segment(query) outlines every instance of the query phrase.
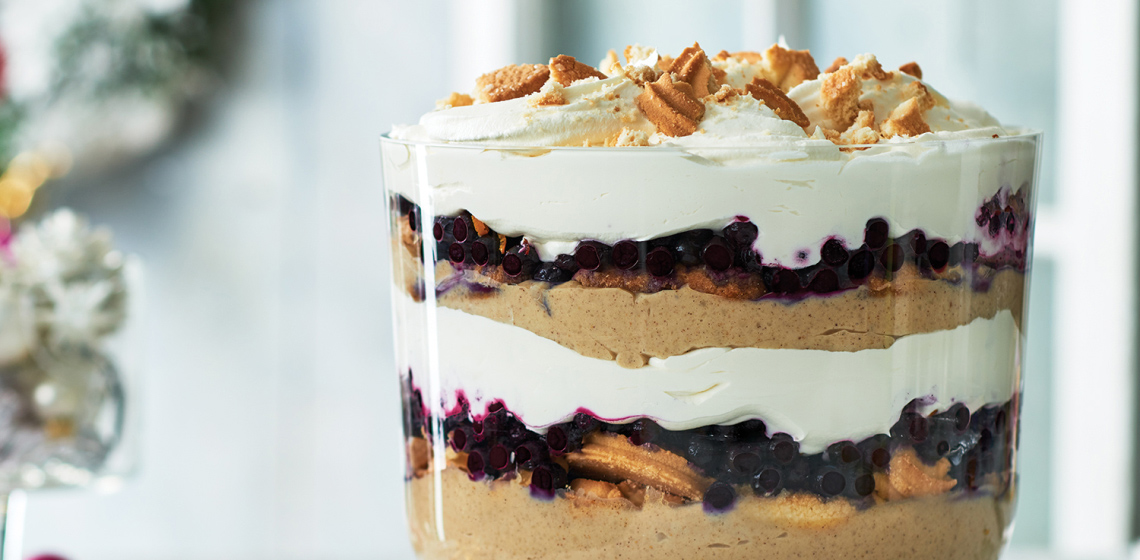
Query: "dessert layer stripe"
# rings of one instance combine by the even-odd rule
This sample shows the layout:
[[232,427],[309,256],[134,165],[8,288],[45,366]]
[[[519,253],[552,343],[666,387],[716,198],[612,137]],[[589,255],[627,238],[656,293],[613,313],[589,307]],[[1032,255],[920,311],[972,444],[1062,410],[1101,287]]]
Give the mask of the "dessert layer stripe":
[[[979,319],[956,329],[903,337],[889,348],[847,352],[781,349],[704,349],[665,359],[652,359],[647,367],[630,371],[612,361],[586,357],[521,328],[447,308],[438,308],[438,336],[440,387],[421,386],[425,399],[440,397],[448,410],[456,406],[458,394],[464,394],[476,412],[497,399],[512,403],[512,409],[529,427],[541,428],[566,420],[582,408],[609,422],[649,416],[669,430],[683,430],[711,424],[728,424],[761,417],[773,432],[786,432],[799,441],[804,452],[818,452],[834,441],[857,440],[890,430],[901,408],[913,399],[921,399],[925,410],[944,409],[959,401],[972,409],[991,403],[1008,401],[1018,387],[1020,332],[1010,311],[1000,311],[993,319]],[[423,349],[414,348],[399,358],[402,367],[423,368]],[[405,297],[404,318],[428,312]]]
[[833,236],[859,245],[868,217],[882,217],[890,223],[892,237],[918,228],[951,244],[964,240],[980,243],[983,256],[995,253],[1012,240],[988,235],[975,221],[976,210],[1002,188],[1015,191],[1033,180],[1036,145],[1033,137],[883,145],[851,155],[834,146],[787,146],[779,148],[708,148],[686,150],[663,147],[636,150],[534,149],[527,151],[427,146],[423,150],[430,176],[418,177],[410,144],[384,142],[388,189],[420,204],[420,192],[432,192],[435,213],[448,216],[465,209],[503,235],[525,235],[538,249],[544,260],[550,260],[581,239],[595,239],[611,244],[621,239],[646,240],[693,229],[725,227],[736,216],[745,216],[760,228],[754,247],[768,262],[790,267],[818,261],[821,243]]

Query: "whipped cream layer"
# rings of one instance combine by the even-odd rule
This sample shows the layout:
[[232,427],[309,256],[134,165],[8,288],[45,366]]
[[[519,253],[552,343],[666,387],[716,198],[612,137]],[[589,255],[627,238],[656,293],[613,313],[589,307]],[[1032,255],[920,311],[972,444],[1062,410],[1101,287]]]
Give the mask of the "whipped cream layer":
[[766,263],[793,267],[818,262],[821,243],[834,236],[853,246],[861,245],[867,220],[879,216],[889,221],[892,237],[920,228],[931,238],[978,243],[986,256],[1014,242],[1005,231],[991,237],[974,221],[978,207],[1001,189],[1016,190],[1033,183],[1037,143],[1035,135],[996,139],[975,139],[878,145],[866,150],[846,152],[828,142],[732,148],[699,147],[503,149],[383,141],[386,188],[423,206],[425,219],[466,210],[503,235],[526,235],[545,261],[572,250],[577,240],[593,239],[612,244],[621,239],[644,240],[698,228],[721,229],[737,216],[747,217],[760,228],[755,247]]
[[888,349],[848,353],[785,349],[705,349],[666,359],[652,359],[647,367],[634,370],[622,368],[611,361],[588,358],[526,330],[448,308],[439,308],[431,318],[427,307],[403,298],[401,315],[422,313],[414,322],[434,321],[438,325],[437,351],[424,345],[398,358],[402,367],[410,367],[427,403],[439,398],[445,411],[455,408],[460,391],[469,399],[473,411],[480,414],[492,401],[501,400],[527,425],[539,430],[570,418],[582,408],[607,421],[619,422],[641,417],[653,418],[667,429],[676,430],[762,418],[771,432],[785,432],[796,438],[805,453],[816,453],[837,440],[857,440],[889,431],[904,406],[913,399],[924,399],[924,411],[943,410],[959,401],[973,410],[986,404],[1007,402],[1018,389],[1020,333],[1009,311],[952,330],[904,337]]
[[643,90],[624,76],[602,80],[585,80],[559,90],[568,103],[561,105],[534,105],[532,96],[503,101],[451,108],[423,115],[419,126],[394,129],[393,137],[422,141],[469,142],[522,146],[568,146],[599,145],[620,134],[623,128],[654,134],[656,129],[637,108],[635,99]]

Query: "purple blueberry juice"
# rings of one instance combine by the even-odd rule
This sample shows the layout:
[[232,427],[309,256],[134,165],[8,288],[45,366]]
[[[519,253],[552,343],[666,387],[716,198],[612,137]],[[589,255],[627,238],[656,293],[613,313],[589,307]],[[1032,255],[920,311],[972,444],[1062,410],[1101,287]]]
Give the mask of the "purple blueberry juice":
[[410,535],[421,558],[835,558],[997,558],[1006,542],[1013,512],[1026,280],[1030,262],[1039,135],[1003,126],[981,108],[948,100],[923,82],[916,63],[889,72],[871,55],[838,61],[822,73],[807,52],[780,48],[709,56],[696,44],[672,57],[635,45],[593,67],[562,55],[546,65],[513,65],[482,76],[471,95],[452,94],[415,126],[395,128],[382,143],[393,257],[394,311],[408,463],[406,485]]

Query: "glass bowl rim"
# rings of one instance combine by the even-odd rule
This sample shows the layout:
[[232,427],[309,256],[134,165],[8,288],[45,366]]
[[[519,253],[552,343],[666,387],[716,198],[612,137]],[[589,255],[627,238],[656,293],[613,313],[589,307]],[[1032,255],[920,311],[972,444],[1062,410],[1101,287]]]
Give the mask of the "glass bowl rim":
[[990,137],[939,138],[927,140],[900,142],[881,142],[874,144],[848,144],[840,145],[808,138],[787,143],[740,145],[670,145],[610,147],[604,146],[553,146],[514,144],[493,144],[474,142],[425,141],[393,138],[391,132],[380,134],[381,144],[392,144],[408,146],[491,151],[540,151],[618,153],[659,153],[663,151],[678,151],[687,152],[723,150],[754,151],[766,151],[775,152],[833,148],[848,151],[875,149],[903,149],[921,147],[929,148],[945,146],[959,146],[994,143],[1004,143],[1031,140],[1039,143],[1044,136],[1044,131],[1025,127],[1009,126],[1004,128],[1012,133],[1002,136]]

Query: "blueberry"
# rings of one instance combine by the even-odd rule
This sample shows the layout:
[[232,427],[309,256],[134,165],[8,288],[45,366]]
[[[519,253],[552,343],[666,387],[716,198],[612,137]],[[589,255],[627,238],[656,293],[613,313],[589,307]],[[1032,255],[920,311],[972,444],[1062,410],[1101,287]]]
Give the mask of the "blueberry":
[[419,226],[419,213],[416,207],[414,206],[407,210],[407,215],[410,231],[417,231]]
[[566,254],[560,254],[555,259],[554,264],[564,271],[569,276],[573,276],[580,268],[574,256]]
[[731,442],[735,440],[736,431],[735,426],[709,425],[698,430],[702,432],[711,439],[720,442]]
[[522,444],[515,449],[515,463],[524,468],[532,469],[539,464],[548,459],[549,455],[547,447],[538,442],[530,441]]
[[937,241],[929,248],[928,255],[931,266],[934,270],[940,270],[947,266],[950,259],[950,248],[944,241]]
[[723,233],[724,237],[733,248],[737,250],[750,250],[758,236],[758,229],[756,225],[749,221],[737,221],[724,228]]
[[914,443],[921,443],[927,440],[928,434],[928,423],[926,418],[918,413],[909,411],[903,413],[899,420],[891,430],[893,436],[907,440]]
[[558,426],[551,426],[546,433],[546,441],[551,451],[558,453],[565,451],[567,449],[568,439],[566,434],[562,427]]
[[574,423],[576,427],[583,431],[583,433],[589,433],[597,429],[599,422],[593,417],[585,413],[576,413],[574,419]]
[[872,468],[883,470],[888,466],[890,459],[890,454],[887,448],[891,441],[891,436],[884,434],[879,434],[861,441],[857,445],[864,459],[866,465]]
[[433,235],[434,239],[438,242],[443,241],[445,234],[444,222],[441,222],[442,218],[437,218],[433,225]]
[[743,443],[757,443],[767,440],[767,432],[765,423],[757,419],[753,419],[734,425],[734,435],[737,440]]
[[500,257],[498,239],[493,235],[489,235],[475,240],[471,247],[471,255],[474,262],[479,265],[497,264],[501,261]]
[[849,441],[844,441],[831,444],[826,451],[827,460],[833,464],[842,465],[854,464],[860,462],[862,458],[862,454],[855,444]]
[[757,493],[770,495],[774,493],[781,487],[782,479],[782,475],[778,469],[769,467],[762,469],[752,481],[752,486]]
[[1002,227],[1002,221],[1000,213],[996,213],[989,219],[988,230],[990,235],[995,236],[999,233]]
[[469,233],[473,230],[473,226],[469,225],[469,218],[461,215],[454,220],[452,228],[452,233],[456,240],[458,242],[462,243],[467,241]]
[[720,482],[718,482],[711,485],[705,493],[703,500],[706,511],[724,511],[730,508],[736,500],[736,493],[730,485]]
[[487,463],[485,452],[481,449],[474,449],[468,453],[466,464],[469,476],[476,480],[480,479],[484,476]]
[[517,276],[521,274],[523,270],[523,263],[520,257],[515,253],[508,253],[503,260],[503,269],[509,276]]
[[924,232],[917,230],[913,230],[910,234],[910,248],[915,255],[920,255],[926,252],[928,247],[927,240]]
[[872,249],[878,249],[884,246],[888,240],[889,230],[888,222],[880,218],[875,218],[868,221],[866,227],[864,240],[868,247]]
[[789,435],[785,433],[777,433],[772,436],[769,446],[770,451],[775,459],[780,462],[786,464],[792,462],[798,454],[798,443]]
[[457,264],[462,263],[466,257],[466,252],[464,246],[459,243],[452,243],[448,249],[448,257],[451,262]]
[[461,427],[451,431],[451,439],[453,448],[458,451],[468,451],[475,438],[471,428],[469,427]]
[[531,482],[531,486],[548,494],[552,494],[556,490],[565,487],[567,483],[567,476],[566,472],[560,465],[553,463],[549,463],[537,467],[532,473]]
[[749,447],[744,447],[730,453],[730,462],[733,470],[739,473],[751,476],[757,473],[762,466],[762,460],[760,454],[755,450]]
[[880,262],[885,269],[891,272],[896,272],[901,269],[905,261],[905,253],[902,247],[898,244],[892,243],[884,249],[880,257]]
[[724,465],[724,461],[727,455],[723,443],[714,441],[706,437],[699,436],[695,436],[690,439],[685,452],[688,460],[695,465],[707,471],[715,470],[716,467]]
[[634,445],[643,445],[654,441],[661,431],[661,428],[653,421],[644,419],[640,419],[633,422],[633,431],[629,438],[630,442]]
[[963,403],[956,403],[955,405],[951,406],[947,413],[955,422],[955,429],[960,433],[966,432],[969,428],[971,417],[969,410]]
[[640,254],[640,250],[637,243],[627,240],[617,242],[613,247],[612,252],[612,258],[615,265],[619,268],[626,270],[634,268],[638,263]]
[[813,491],[818,493],[818,481],[815,476],[816,461],[805,458],[805,460],[796,461],[791,464],[786,466],[782,472],[784,487],[790,490],[806,490]]
[[658,277],[662,277],[670,275],[674,269],[675,260],[671,252],[667,249],[663,247],[659,247],[649,252],[646,256],[646,267],[651,274]]
[[592,270],[597,270],[602,266],[604,258],[608,255],[609,248],[603,244],[595,242],[581,242],[577,248],[574,255],[577,264],[581,269]]
[[701,262],[702,251],[705,246],[713,237],[713,231],[706,229],[688,231],[671,237],[669,247],[675,254],[679,263],[688,266],[698,266]]
[[510,463],[510,453],[505,446],[501,444],[497,444],[490,449],[488,453],[488,462],[491,467],[492,468],[498,471],[506,470]]
[[771,269],[771,275],[766,275],[765,282],[766,287],[771,293],[782,294],[793,294],[799,291],[800,287],[799,275],[794,270],[781,268]]
[[764,266],[763,263],[763,258],[761,254],[751,250],[743,250],[738,252],[736,260],[746,271],[754,273],[761,272]]
[[848,264],[848,275],[851,280],[861,280],[869,276],[874,269],[875,263],[875,259],[873,253],[865,249],[861,249],[852,255]]
[[522,245],[511,248],[503,258],[502,263],[502,269],[508,276],[515,277],[524,277],[529,275],[536,267],[539,262],[535,249],[528,245]]
[[814,275],[808,285],[808,289],[812,292],[821,294],[833,292],[839,290],[839,280],[837,275],[832,269],[821,269]]
[[831,468],[826,468],[817,475],[817,482],[820,493],[828,497],[840,495],[846,487],[846,478],[839,472]]
[[939,457],[944,456],[949,452],[950,448],[950,443],[944,440],[942,440],[937,443],[936,448],[936,452]]
[[530,438],[532,434],[521,422],[512,419],[508,427],[504,430],[501,440],[505,440],[509,444],[513,446],[517,446],[523,443]]
[[872,494],[875,488],[875,480],[873,475],[868,474],[864,474],[855,478],[853,484],[853,488],[856,494],[860,497],[866,497]]
[[826,241],[821,248],[821,259],[823,263],[833,267],[837,267],[846,263],[849,257],[848,252],[840,240],[833,238]]
[[543,263],[534,274],[533,279],[537,281],[556,283],[565,281],[569,279],[563,270],[553,263]]
[[719,237],[715,237],[707,243],[702,251],[701,256],[708,267],[714,270],[719,271],[726,270],[732,266],[734,260],[732,251],[725,240]]
[[965,243],[959,242],[952,246],[949,251],[948,261],[950,265],[960,265],[967,266],[972,264],[977,261],[980,255],[980,249],[977,244],[971,243]]
[[1005,228],[1009,233],[1013,233],[1016,228],[1016,219],[1015,215],[1011,212],[1005,214],[1005,220],[1004,222]]

